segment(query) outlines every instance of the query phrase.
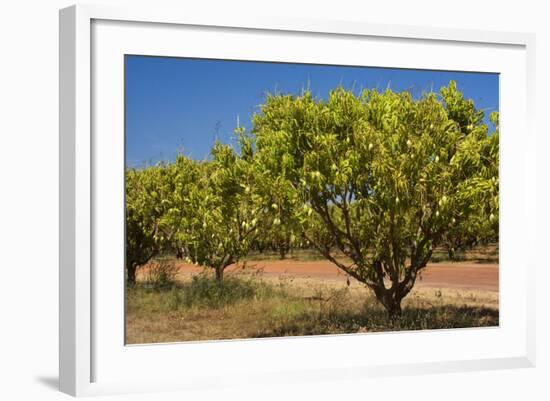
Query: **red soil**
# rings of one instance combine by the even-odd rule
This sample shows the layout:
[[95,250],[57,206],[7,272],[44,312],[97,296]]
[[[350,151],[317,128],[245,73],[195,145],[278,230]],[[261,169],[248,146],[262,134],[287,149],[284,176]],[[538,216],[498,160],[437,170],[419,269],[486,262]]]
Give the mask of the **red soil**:
[[[449,288],[494,291],[499,291],[499,271],[498,264],[482,264],[467,262],[458,262],[456,263],[446,263],[428,264],[423,270],[415,285],[420,287]],[[301,261],[289,259],[283,260],[247,261],[247,270],[262,270],[265,276],[290,276],[306,278],[314,278],[326,280],[346,280],[346,275],[330,262],[325,260]],[[194,273],[202,271],[202,268],[190,264],[178,262],[181,273]],[[225,273],[237,272],[243,268],[241,264],[228,266]]]

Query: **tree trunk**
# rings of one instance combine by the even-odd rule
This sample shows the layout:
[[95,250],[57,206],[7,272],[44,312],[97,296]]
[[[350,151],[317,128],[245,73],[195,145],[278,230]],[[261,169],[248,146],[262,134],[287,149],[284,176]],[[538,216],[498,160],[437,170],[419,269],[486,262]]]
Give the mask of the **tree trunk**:
[[401,303],[401,299],[392,298],[391,302],[386,306],[387,313],[388,311],[388,316],[392,321],[400,318],[402,314]]
[[217,283],[221,283],[223,279],[224,268],[222,267],[216,267],[215,270],[216,280],[219,282]]
[[130,286],[134,286],[136,283],[136,265],[132,263],[131,263],[127,265],[127,285]]
[[405,295],[397,289],[393,290],[391,288],[381,287],[378,286],[373,288],[375,295],[379,302],[383,305],[386,310],[388,314],[388,318],[393,321],[399,319],[402,313],[401,302]]
[[450,260],[454,260],[455,254],[455,253],[454,249],[450,248],[448,250],[448,256]]
[[283,260],[286,258],[287,251],[285,246],[284,245],[279,247],[279,251],[280,259]]

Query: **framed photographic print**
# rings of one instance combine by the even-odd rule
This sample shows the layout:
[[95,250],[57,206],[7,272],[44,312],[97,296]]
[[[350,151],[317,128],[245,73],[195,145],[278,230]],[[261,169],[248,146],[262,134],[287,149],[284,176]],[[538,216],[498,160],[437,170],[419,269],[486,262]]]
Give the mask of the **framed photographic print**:
[[114,9],[102,6],[73,6],[60,12],[60,388],[73,395],[208,388],[214,386],[315,380],[534,366],[534,298],[532,236],[536,216],[534,134],[531,128],[534,40],[531,35],[271,18],[238,20],[145,9]]

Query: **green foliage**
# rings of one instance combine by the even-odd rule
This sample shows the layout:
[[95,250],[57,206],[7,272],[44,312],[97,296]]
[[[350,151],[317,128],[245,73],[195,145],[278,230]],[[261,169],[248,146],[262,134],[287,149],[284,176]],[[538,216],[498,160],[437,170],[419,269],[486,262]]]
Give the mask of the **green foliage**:
[[359,97],[341,88],[332,91],[327,101],[315,99],[308,91],[297,97],[277,95],[268,97],[259,114],[255,115],[253,133],[256,137],[256,166],[266,187],[276,187],[280,196],[288,201],[294,217],[302,227],[304,235],[322,254],[345,272],[368,285],[391,314],[399,315],[401,299],[412,289],[418,273],[428,262],[435,246],[453,235],[453,227],[498,214],[498,132],[488,136],[488,128],[480,123],[484,113],[475,110],[471,101],[465,101],[452,82],[447,88],[442,88],[443,103],[432,92],[415,101],[408,92],[365,90]]
[[177,243],[186,259],[196,264],[213,268],[218,279],[222,279],[224,269],[229,265],[238,261],[247,254],[251,242],[258,233],[259,219],[262,215],[262,207],[254,203],[255,198],[251,192],[254,179],[246,159],[237,155],[231,147],[216,142],[212,150],[212,160],[200,162],[194,161],[182,155],[178,156],[175,164],[170,167],[174,172],[172,176],[173,182],[172,189],[163,201],[166,206],[167,213],[160,219],[160,226],[170,242]]
[[162,206],[163,213],[158,217],[159,233],[159,240],[162,244],[163,248],[175,251],[176,255],[182,257],[189,253],[186,234],[187,222],[191,208],[191,203],[190,196],[196,190],[197,182],[199,182],[204,174],[204,164],[190,159],[180,154],[177,157],[175,163],[171,163],[166,166],[167,173],[164,187],[163,196],[159,201]]
[[457,89],[456,82],[451,81],[448,87],[441,88],[441,95],[448,114],[448,118],[457,123],[460,130],[466,135],[473,131],[477,127],[481,125],[484,117],[483,111],[476,110],[474,103],[471,99],[469,100],[464,99],[463,94]]
[[469,192],[474,200],[471,204],[474,209],[469,213],[468,218],[463,218],[455,222],[443,236],[443,243],[447,248],[450,256],[454,259],[457,251],[463,251],[487,240],[498,241],[499,233],[499,183],[498,174],[499,152],[499,112],[494,112],[490,115],[490,119],[497,129],[489,136],[485,135],[475,138],[476,147],[472,149],[468,159],[464,158],[456,161],[469,165],[472,170],[478,169],[478,179],[470,182],[477,187],[477,193]]
[[159,230],[159,221],[166,211],[163,201],[167,195],[167,187],[172,182],[169,176],[170,167],[162,164],[143,169],[127,169],[126,174],[126,261],[127,279],[129,284],[135,284],[135,269],[145,264],[153,257],[158,254],[161,248],[162,236]]

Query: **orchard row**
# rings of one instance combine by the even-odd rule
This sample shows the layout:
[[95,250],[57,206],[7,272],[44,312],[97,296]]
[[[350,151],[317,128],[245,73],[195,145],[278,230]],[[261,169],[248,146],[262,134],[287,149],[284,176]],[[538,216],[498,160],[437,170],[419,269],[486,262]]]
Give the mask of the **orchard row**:
[[365,284],[394,318],[401,313],[401,301],[412,289],[419,273],[430,260],[435,247],[445,245],[451,252],[486,239],[498,239],[499,182],[498,178],[499,150],[498,112],[490,115],[492,130],[484,121],[484,113],[467,100],[452,81],[438,93],[428,93],[417,99],[407,92],[366,90],[358,95],[341,88],[334,89],[326,99],[315,99],[308,90],[299,95],[268,95],[259,112],[254,115],[250,133],[237,126],[238,149],[219,143],[214,144],[209,160],[196,161],[180,153],[174,162],[126,171],[127,276],[129,284],[135,283],[135,271],[163,250],[170,250],[193,263],[213,269],[219,281],[226,267],[246,257],[250,251],[274,244],[283,252],[296,247],[311,247],[347,274]]

